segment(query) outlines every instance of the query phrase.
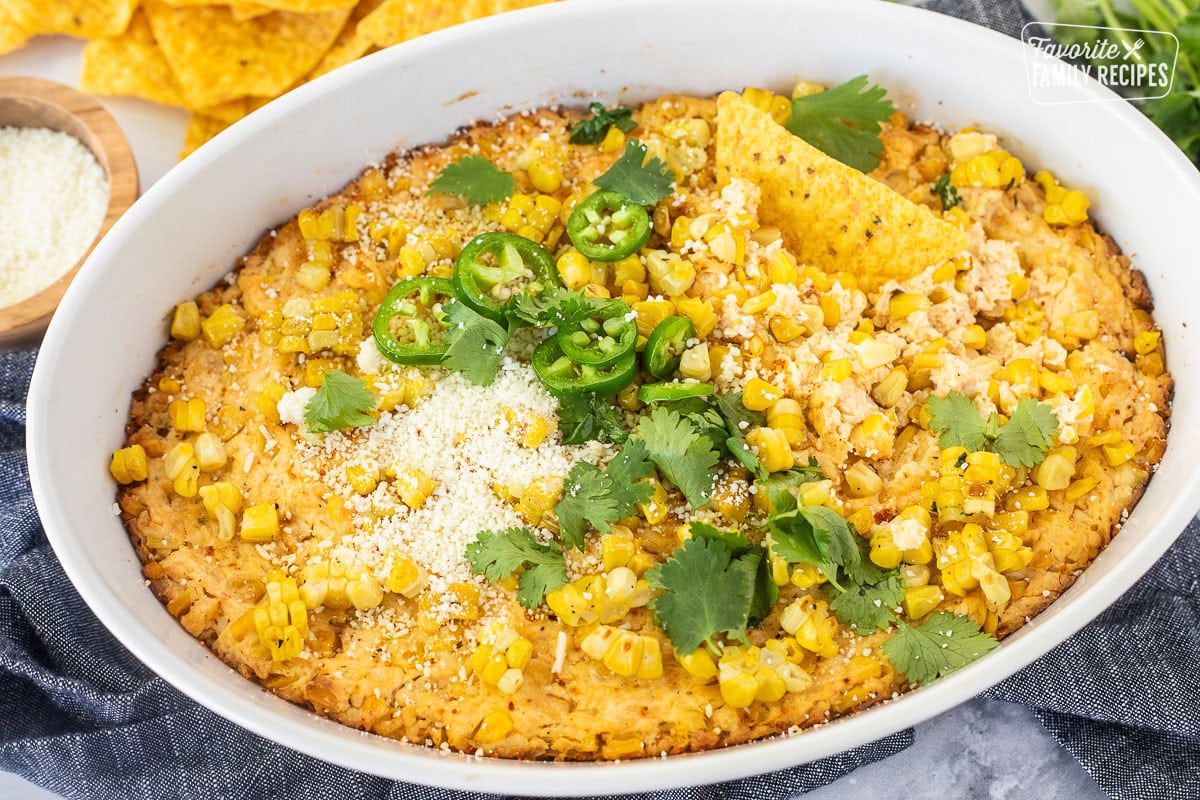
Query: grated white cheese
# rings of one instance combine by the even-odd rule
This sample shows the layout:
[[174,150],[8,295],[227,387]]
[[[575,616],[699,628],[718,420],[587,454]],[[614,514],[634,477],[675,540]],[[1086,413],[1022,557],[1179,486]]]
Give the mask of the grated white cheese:
[[303,387],[293,391],[286,392],[277,403],[277,410],[282,423],[288,424],[303,425],[305,418],[305,408],[307,404],[316,394],[316,389],[309,387]]
[[557,674],[561,672],[565,663],[566,650],[568,642],[568,638],[565,632],[560,630],[557,636],[555,658],[551,670],[552,674]]
[[0,306],[10,305],[27,298],[48,287],[78,261],[96,236],[106,213],[108,186],[104,170],[87,147],[70,135],[45,128],[0,127],[0,256]]

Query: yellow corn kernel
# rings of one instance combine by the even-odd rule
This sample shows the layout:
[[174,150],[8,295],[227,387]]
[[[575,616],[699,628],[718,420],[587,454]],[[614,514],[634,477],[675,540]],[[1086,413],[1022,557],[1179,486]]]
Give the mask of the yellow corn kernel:
[[194,450],[191,444],[180,442],[164,455],[164,471],[165,477],[173,482],[174,491],[182,497],[192,497],[196,495],[198,488],[199,467],[194,456]]
[[1073,501],[1077,500],[1095,489],[1099,482],[1098,478],[1094,477],[1084,477],[1074,481],[1064,490],[1064,495],[1067,500]]
[[789,445],[799,445],[804,438],[805,425],[802,407],[797,400],[789,398],[780,398],[767,409],[766,415],[768,427],[777,430],[782,431]]
[[1070,484],[1076,469],[1074,460],[1062,452],[1057,452],[1061,448],[1057,448],[1047,455],[1043,461],[1034,468],[1032,475],[1034,481],[1037,485],[1045,490],[1050,491],[1065,489]]
[[715,662],[708,651],[702,647],[685,656],[676,651],[676,659],[686,672],[706,683],[710,682],[717,677],[718,670]]
[[794,457],[786,434],[781,430],[756,426],[751,429],[746,436],[747,442],[755,451],[763,468],[770,472],[777,472],[789,469],[794,465]]
[[421,592],[427,584],[427,577],[419,565],[407,556],[398,556],[393,559],[384,587],[389,591],[411,599]]
[[559,165],[550,159],[539,157],[532,160],[527,169],[531,183],[539,192],[550,193],[556,192],[562,186],[563,178],[562,170]]
[[697,273],[695,267],[690,260],[684,258],[675,253],[659,251],[648,251],[647,256],[647,266],[650,286],[656,293],[672,298],[684,295],[694,284]]
[[821,370],[820,377],[823,380],[830,380],[839,383],[849,378],[853,371],[853,364],[849,359],[843,358],[836,358],[825,363]]
[[635,675],[641,665],[645,646],[645,637],[632,632],[621,632],[605,653],[602,661],[609,670],[622,677],[631,677]]
[[746,408],[755,411],[765,411],[783,397],[783,391],[773,384],[759,378],[753,378],[744,386],[742,401]]
[[114,451],[110,463],[110,472],[115,480],[121,484],[128,484],[146,480],[148,476],[148,459],[144,448],[137,443]]
[[1004,187],[1023,181],[1025,176],[1024,168],[1020,161],[1006,151],[998,149],[987,152],[965,161],[955,164],[950,173],[950,181],[956,187],[961,188],[970,186],[995,188]]
[[596,619],[596,614],[591,609],[591,603],[575,585],[567,584],[559,589],[548,593],[545,599],[546,604],[559,620],[565,624],[573,627],[588,624]]
[[638,503],[638,508],[644,519],[651,525],[661,523],[666,517],[669,511],[667,491],[660,481],[655,478],[649,478],[652,489],[651,498],[644,503]]
[[601,152],[615,152],[621,150],[624,146],[626,134],[617,127],[611,126],[599,144],[599,148]]
[[986,347],[987,341],[987,333],[983,327],[974,323],[964,329],[962,335],[962,342],[964,346],[973,349],[982,351]]
[[496,684],[497,689],[503,693],[509,695],[515,694],[524,683],[524,675],[520,670],[509,668],[500,677]]
[[1135,352],[1139,355],[1146,355],[1156,351],[1161,337],[1161,331],[1149,330],[1137,334],[1134,338],[1134,346]]
[[851,431],[849,438],[850,444],[857,453],[869,458],[890,458],[894,442],[894,426],[882,414],[872,414],[856,425]]
[[240,535],[243,541],[254,543],[270,542],[279,534],[279,522],[277,509],[273,503],[263,503],[248,507],[244,510],[240,530]]
[[533,647],[531,641],[527,638],[523,636],[519,636],[509,644],[505,651],[505,658],[507,663],[510,668],[520,670],[526,666],[532,657]]
[[178,304],[174,311],[170,328],[170,335],[174,338],[185,341],[190,341],[198,338],[201,332],[201,326],[198,305],[193,301],[188,301]]
[[889,315],[894,320],[905,319],[912,314],[918,311],[924,311],[930,308],[931,302],[927,296],[908,292],[898,292],[889,299]]
[[1063,329],[1066,334],[1082,340],[1092,339],[1099,335],[1099,316],[1095,310],[1089,309],[1067,315],[1063,320]]
[[421,508],[438,485],[435,480],[422,470],[415,467],[409,467],[398,471],[392,485],[394,490],[408,507],[415,510]]
[[631,306],[637,316],[636,321],[639,335],[648,337],[655,327],[665,319],[675,314],[676,307],[675,303],[669,300],[650,300],[635,303]]
[[871,391],[872,398],[882,407],[887,408],[893,407],[901,400],[908,386],[908,376],[906,370],[901,367],[896,367],[891,370],[886,377],[873,387]]
[[799,322],[791,318],[775,316],[771,318],[769,325],[769,329],[776,340],[783,343],[791,342],[807,334],[808,332],[807,328]]
[[196,432],[205,430],[206,422],[206,405],[203,399],[193,398],[188,400],[178,399],[171,401],[168,406],[168,415],[174,428],[181,432]]
[[546,513],[554,507],[562,493],[563,482],[561,478],[556,476],[548,476],[536,479],[521,490],[516,506],[518,511],[530,525],[540,525]]
[[[794,635],[797,642],[801,647],[822,657],[829,658],[838,653],[838,647],[835,637],[838,630],[838,624],[835,618],[828,613],[828,605],[823,601],[813,601],[811,597],[806,596],[792,603],[784,612],[781,623],[785,630]],[[786,618],[791,610],[791,619]]]
[[383,598],[383,588],[371,572],[364,567],[357,567],[348,574],[345,589],[347,598],[355,608],[361,611],[373,609],[381,603]]
[[601,540],[601,546],[602,564],[606,572],[617,568],[626,566],[638,549],[637,543],[631,531],[623,525],[614,525],[611,532]]
[[682,378],[700,381],[708,381],[712,376],[712,371],[708,343],[701,342],[689,348],[682,354],[678,371]]
[[573,249],[569,249],[558,258],[556,264],[560,277],[567,288],[577,290],[582,288],[592,281],[592,269],[590,261],[581,253]]
[[727,705],[733,708],[747,708],[754,702],[758,692],[759,682],[753,674],[746,672],[741,672],[730,676],[726,679],[720,681],[719,686],[720,692]]
[[224,467],[227,462],[227,455],[224,445],[219,437],[212,433],[206,432],[200,434],[196,439],[194,445],[195,457],[199,468],[204,471],[211,471]]
[[774,291],[769,290],[753,297],[744,302],[741,308],[742,312],[748,315],[760,314],[771,308],[777,302],[777,296]]
[[812,588],[828,581],[826,578],[815,566],[808,564],[798,564],[793,566],[790,578],[790,582],[795,586],[802,589],[807,589]]
[[1162,355],[1156,351],[1151,353],[1137,356],[1136,362],[1139,370],[1144,374],[1151,377],[1159,377],[1163,375],[1165,371],[1165,366]]
[[508,711],[501,709],[496,709],[485,714],[474,733],[475,741],[484,744],[490,744],[502,740],[512,732],[514,727],[512,718]]
[[241,492],[235,485],[229,482],[218,482],[199,488],[199,493],[206,512],[218,522],[218,538],[223,541],[228,541],[232,539],[235,532],[236,519],[235,515],[241,510],[243,500]]
[[1106,460],[1110,466],[1115,467],[1122,465],[1133,458],[1136,453],[1136,449],[1132,443],[1127,441],[1123,441],[1117,444],[1101,446]]
[[364,496],[371,494],[377,486],[379,481],[379,469],[373,465],[349,465],[345,471],[346,481],[357,494]]
[[877,494],[882,488],[882,481],[874,469],[864,461],[858,461],[846,470],[843,475],[850,494],[855,497],[868,497]]
[[241,315],[229,304],[223,304],[201,323],[202,332],[210,345],[215,348],[221,348],[230,341],[243,329],[245,322]]
[[697,338],[703,339],[713,332],[716,326],[718,318],[711,301],[685,297],[677,300],[675,304],[678,313],[688,317],[692,322],[695,328]]

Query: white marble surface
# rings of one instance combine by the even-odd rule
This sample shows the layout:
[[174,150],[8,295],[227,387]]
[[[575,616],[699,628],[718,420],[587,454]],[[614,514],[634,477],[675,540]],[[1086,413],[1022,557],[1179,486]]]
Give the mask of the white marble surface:
[[[831,784],[805,795],[806,800],[840,800],[844,798],[903,798],[907,800],[1021,800],[1032,797],[1041,800],[1106,800],[1106,796],[1066,751],[1062,751],[1025,707],[995,701],[975,700],[917,727],[914,746],[890,758],[861,768]],[[0,798],[20,798],[24,800],[55,800],[56,796],[9,774],[0,772]]]

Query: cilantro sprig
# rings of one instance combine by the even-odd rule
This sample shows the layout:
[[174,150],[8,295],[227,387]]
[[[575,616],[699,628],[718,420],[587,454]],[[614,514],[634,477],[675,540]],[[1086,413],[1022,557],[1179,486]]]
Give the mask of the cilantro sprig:
[[646,444],[641,438],[629,439],[603,470],[588,462],[577,462],[569,472],[564,486],[563,497],[555,506],[561,540],[566,547],[583,550],[584,537],[589,525],[602,533],[609,532],[612,524],[634,513],[638,504],[647,501],[652,493],[652,486],[643,480],[652,474],[653,469],[647,457]]
[[882,645],[882,650],[896,668],[910,683],[923,685],[946,675],[995,649],[999,641],[984,632],[969,618],[939,611],[919,625],[902,624]]
[[1042,461],[1058,428],[1058,419],[1050,406],[1030,399],[1020,401],[1006,424],[1000,424],[999,415],[994,412],[985,420],[980,414],[973,401],[962,393],[952,391],[944,398],[931,396],[927,402],[930,415],[930,426],[939,436],[939,447],[944,448],[960,446],[972,452],[991,448],[1005,464],[1015,467],[1033,467]]
[[662,475],[679,489],[693,508],[698,508],[707,502],[713,491],[718,473],[719,455],[710,439],[697,430],[693,424],[671,409],[657,407],[639,421],[636,432],[644,441],[647,454]]
[[337,370],[324,372],[320,387],[305,405],[304,418],[308,430],[313,433],[319,433],[364,426],[373,425],[377,418],[370,413],[376,408],[376,400],[364,381]]
[[672,554],[671,558],[648,571],[646,577],[652,587],[662,592],[648,604],[656,623],[666,634],[677,651],[686,655],[704,645],[718,655],[715,638],[721,634],[748,643],[746,628],[767,614],[778,598],[778,589],[771,578],[762,545],[752,544],[741,534],[719,530],[703,523],[692,523],[689,528],[691,537]]
[[462,157],[443,168],[430,186],[427,194],[447,194],[461,196],[474,205],[484,205],[505,200],[516,191],[516,183],[511,173],[501,170],[485,157],[473,154]]
[[619,409],[605,399],[591,392],[558,398],[558,410],[559,426],[564,444],[573,445],[584,444],[589,441],[597,441],[615,444],[622,444],[629,438],[630,432]]
[[880,137],[881,123],[889,118],[895,110],[884,89],[878,86],[868,86],[868,76],[861,75],[827,91],[793,99],[790,119],[786,126],[789,131],[836,159],[863,172],[869,172],[877,166],[882,156],[883,149]]
[[935,181],[932,186],[932,190],[939,198],[943,212],[959,205],[961,200],[956,187],[950,183],[950,174],[947,172]]
[[505,580],[519,570],[517,599],[525,608],[534,608],[540,605],[547,593],[561,588],[569,580],[562,549],[555,544],[543,544],[537,541],[532,530],[514,527],[501,531],[481,531],[473,542],[467,545],[465,557],[474,572],[494,581]]
[[905,590],[895,572],[884,575],[878,583],[851,584],[831,601],[830,608],[841,623],[848,625],[864,636],[887,628],[896,622],[896,609],[904,599]]
[[594,102],[589,105],[589,109],[593,116],[579,121],[572,126],[569,142],[573,144],[599,144],[612,126],[627,134],[638,125],[632,118],[632,109],[617,107],[609,109],[599,102]]
[[791,493],[780,493],[770,499],[777,510],[769,518],[769,528],[775,554],[791,563],[804,563],[814,565],[836,589],[843,590],[842,580],[839,576],[839,568],[852,569],[858,566],[863,557],[857,534],[846,520],[832,510],[823,506],[802,506],[787,500]]
[[509,332],[503,326],[477,313],[458,300],[453,300],[443,308],[447,328],[445,336],[448,348],[440,364],[447,369],[461,371],[467,380],[477,385],[488,386],[493,382],[499,370],[503,350],[509,339]]
[[670,195],[674,184],[672,173],[665,162],[658,158],[647,159],[647,146],[634,138],[626,142],[623,154],[605,173],[594,179],[593,183],[602,189],[619,193],[638,205],[649,206]]

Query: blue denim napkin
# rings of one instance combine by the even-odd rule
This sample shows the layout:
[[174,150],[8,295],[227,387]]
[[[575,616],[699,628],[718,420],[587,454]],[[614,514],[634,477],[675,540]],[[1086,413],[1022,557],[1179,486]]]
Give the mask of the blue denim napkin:
[[[25,397],[35,352],[0,353],[0,768],[70,798],[84,800],[262,798],[487,798],[491,795],[450,792],[381,779],[337,767],[268,742],[203,709],[150,672],[107,633],[75,592],[42,534],[30,492],[24,447]],[[989,697],[1026,704],[1114,800],[1195,800],[1200,792],[1200,606],[1195,565],[1200,562],[1200,526],[1195,521],[1173,548],[1136,587],[1091,625],[1021,673],[986,693]],[[757,799],[784,797],[824,785],[862,765],[893,755],[912,743],[912,731],[904,731],[870,744],[808,765],[720,785],[651,793],[638,798]],[[1029,18],[1014,0],[934,0],[923,5],[1015,35]]]

